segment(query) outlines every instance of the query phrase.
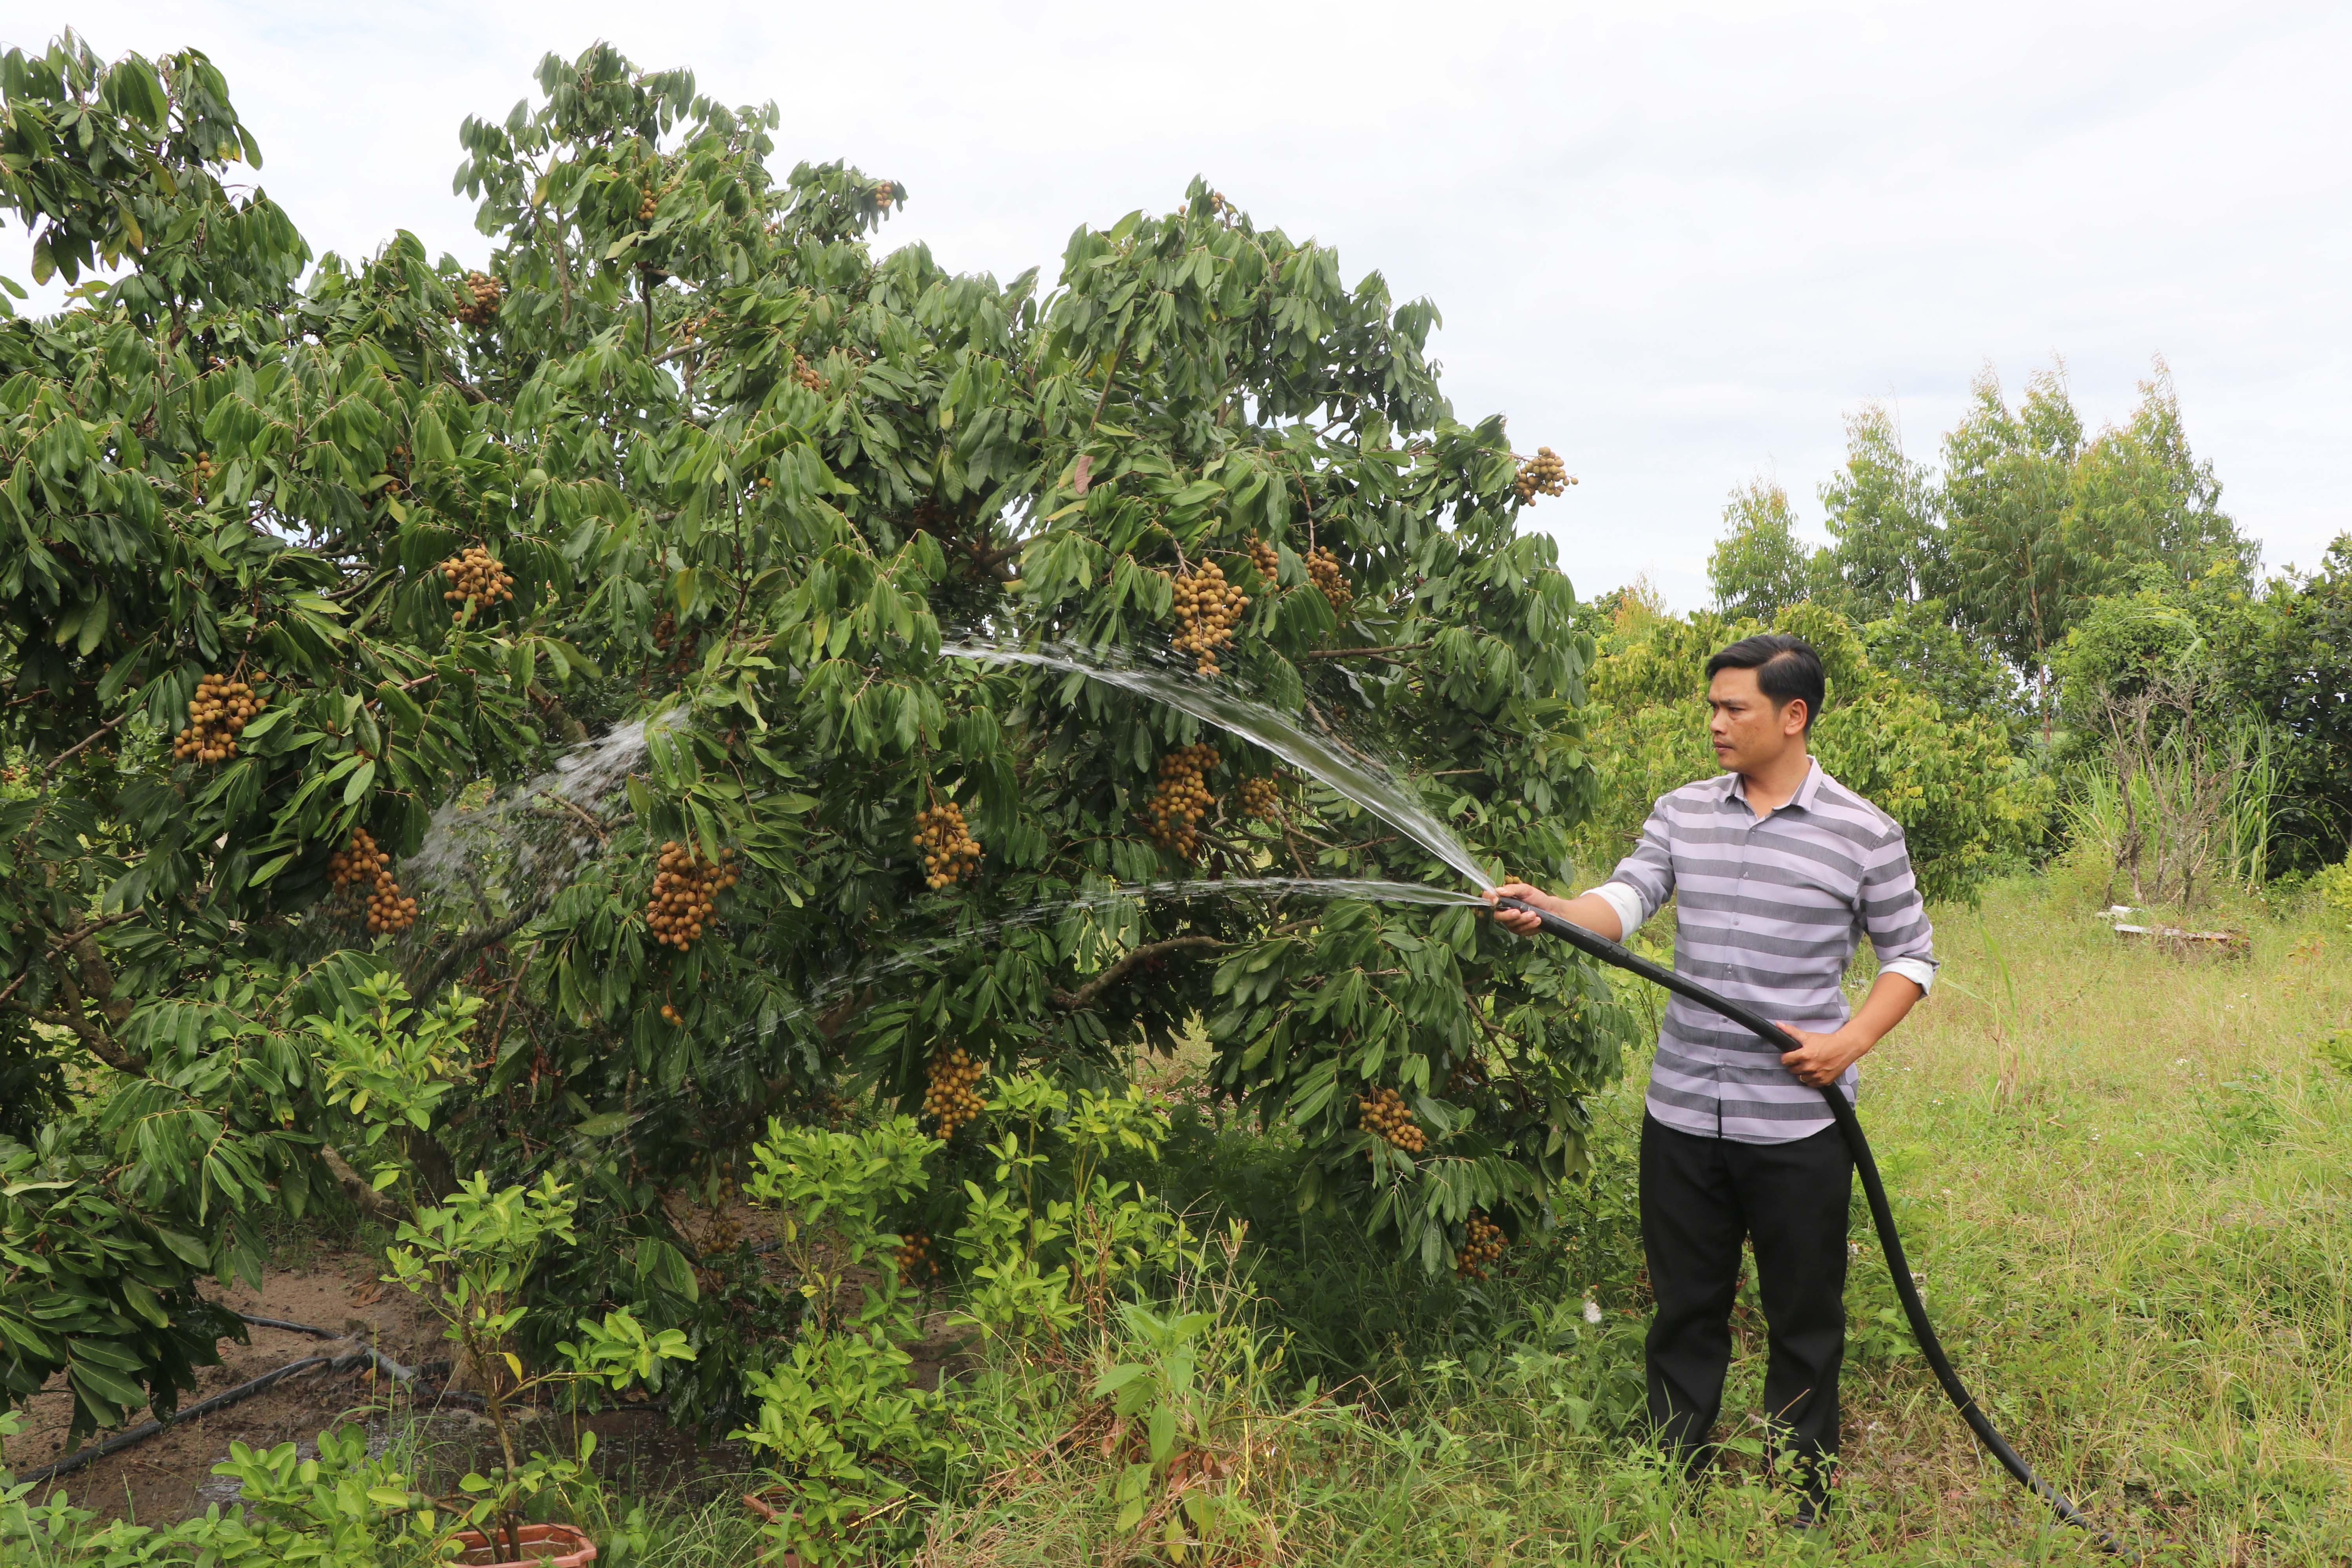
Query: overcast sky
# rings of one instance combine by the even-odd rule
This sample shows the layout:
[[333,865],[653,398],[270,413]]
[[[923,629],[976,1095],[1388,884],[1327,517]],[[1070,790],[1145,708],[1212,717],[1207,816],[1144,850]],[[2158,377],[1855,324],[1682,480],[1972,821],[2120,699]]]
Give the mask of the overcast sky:
[[[268,160],[261,179],[319,248],[364,254],[401,226],[472,263],[488,253],[450,180],[464,114],[505,115],[541,55],[608,37],[645,67],[688,66],[714,97],[781,105],[778,162],[843,157],[911,191],[884,243],[926,242],[947,267],[1009,275],[1055,261],[1074,226],[1173,205],[1197,171],[1265,224],[1336,246],[1349,275],[1379,268],[1399,298],[1431,296],[1445,317],[1433,346],[1458,414],[1507,413],[1517,447],[1555,447],[1582,483],[1529,515],[1556,534],[1580,592],[1599,593],[1646,570],[1678,608],[1705,601],[1705,563],[1728,489],[1760,472],[1785,484],[1818,535],[1817,485],[1841,460],[1843,416],[1868,399],[1894,405],[1914,455],[1929,458],[1986,364],[2011,389],[2059,357],[2093,426],[2124,418],[2158,353],[2170,364],[2193,445],[2218,466],[2227,506],[2279,565],[2313,563],[2348,517],[2342,472],[2352,420],[2352,6],[2303,4],[1679,5],[1048,5],[245,4],[0,3],[0,43],[38,47],[68,18],[105,54],[200,46],[223,68]],[[24,237],[0,242],[0,271],[26,279]]]

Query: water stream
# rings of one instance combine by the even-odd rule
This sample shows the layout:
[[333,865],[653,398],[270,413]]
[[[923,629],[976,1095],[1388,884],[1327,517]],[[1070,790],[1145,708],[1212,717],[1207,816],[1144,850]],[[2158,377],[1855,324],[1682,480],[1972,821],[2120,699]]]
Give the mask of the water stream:
[[1061,647],[1034,648],[966,640],[945,643],[940,650],[946,656],[979,661],[1020,664],[1062,671],[1135,693],[1251,741],[1382,819],[1483,890],[1499,880],[1383,762],[1234,689],[1230,681],[1204,679],[1172,668],[1140,663],[1128,656]]
[[399,864],[404,890],[419,900],[421,919],[397,949],[399,961],[413,983],[429,985],[453,957],[446,933],[454,929],[513,931],[539,915],[604,848],[622,824],[608,814],[610,805],[645,759],[653,738],[679,721],[683,710],[673,709],[622,724],[560,752],[548,771],[478,800],[462,793],[436,809],[419,850]]
[[1080,915],[1146,904],[1231,899],[1244,895],[1297,896],[1320,900],[1356,900],[1370,902],[1449,906],[1484,905],[1475,895],[1423,884],[1371,879],[1283,877],[1168,880],[1090,889],[996,917],[943,937],[897,952],[877,965],[859,966],[824,983],[811,999],[814,1005],[840,995],[849,989],[914,968],[940,954],[987,942],[1005,931]]
[[[414,983],[443,981],[462,953],[443,934],[454,928],[509,933],[538,915],[602,852],[623,823],[606,815],[609,804],[645,759],[652,737],[679,719],[676,710],[625,724],[562,753],[550,771],[480,800],[459,797],[441,805],[418,852],[403,862],[400,875],[425,909],[415,935],[401,943],[400,959]],[[1233,687],[1128,657],[1059,647],[1032,648],[962,640],[943,647],[947,657],[1055,670],[1130,692],[1252,742],[1385,822],[1481,889],[1497,879],[1382,760]],[[919,968],[941,955],[987,943],[1011,930],[1139,910],[1148,904],[1251,896],[1439,906],[1477,905],[1475,893],[1411,882],[1308,877],[1264,877],[1173,880],[1099,888],[966,926],[825,979],[791,1006],[738,1028],[705,1070],[741,1060],[800,1021],[819,1014],[850,992]],[[1097,972],[1136,943],[1130,919],[1103,922],[1093,960]],[[1086,946],[1084,931],[1064,931],[1064,947],[1076,953]],[[642,1112],[618,1136],[632,1138]]]
[[[1265,877],[1262,878],[1167,880],[1088,889],[1071,896],[993,917],[829,976],[786,1007],[738,1026],[700,1070],[704,1075],[719,1073],[770,1048],[793,1026],[820,1016],[848,994],[911,973],[943,955],[989,945],[1007,932],[1107,911],[1114,914],[1146,904],[1260,896],[1276,902],[1294,897],[1323,900],[1354,900],[1386,904],[1484,908],[1483,900],[1470,893],[1425,884],[1336,878]],[[649,1110],[637,1111],[624,1126],[604,1135],[624,1147],[633,1145],[643,1124],[657,1113]],[[1117,962],[1123,952],[1105,951],[1091,971],[1079,973],[1080,982]],[[1078,932],[1060,932],[1065,949],[1076,948]]]

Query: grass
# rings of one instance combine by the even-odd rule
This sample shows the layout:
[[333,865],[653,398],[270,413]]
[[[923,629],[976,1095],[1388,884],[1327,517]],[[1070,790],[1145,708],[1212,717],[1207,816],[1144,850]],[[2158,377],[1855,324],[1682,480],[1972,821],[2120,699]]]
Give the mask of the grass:
[[[1998,888],[1979,919],[1945,917],[1938,942],[1949,980],[1874,1062],[1864,1109],[1938,1323],[1997,1423],[2060,1485],[2145,1540],[2173,1542],[2183,1563],[2344,1563],[2352,1528],[2345,1490],[2352,1454],[2352,1386],[2347,1386],[2347,1286],[2352,1286],[2352,1178],[2342,1155],[2352,1120],[2352,1083],[2317,1059],[2322,1044],[2352,1016],[2347,933],[2231,910],[2252,940],[2246,960],[2183,959],[2125,943],[2086,915],[2093,889],[2064,876]],[[1900,1361],[1865,1373],[1853,1402],[1864,1430],[1849,1457],[1870,1505],[1852,1521],[1856,1542],[1885,1552],[1914,1542],[1972,1540],[2021,1552],[2032,1517],[1994,1484],[1916,1368]]]

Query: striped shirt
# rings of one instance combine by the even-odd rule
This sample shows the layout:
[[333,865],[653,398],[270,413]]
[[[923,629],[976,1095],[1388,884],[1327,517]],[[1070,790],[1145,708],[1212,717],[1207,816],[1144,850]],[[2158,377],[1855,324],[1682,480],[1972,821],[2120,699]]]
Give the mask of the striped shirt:
[[[1851,1016],[1841,980],[1863,934],[1870,938],[1882,967],[1928,988],[1935,973],[1931,926],[1918,892],[1899,824],[1824,773],[1816,760],[1790,801],[1759,821],[1735,773],[1691,784],[1658,799],[1634,849],[1596,891],[1619,913],[1627,935],[1673,897],[1679,897],[1675,970],[1774,1019],[1818,1032],[1832,1031]],[[1682,1131],[1749,1143],[1793,1142],[1832,1125],[1824,1100],[1780,1064],[1778,1051],[1738,1025],[1677,995],[1665,1008],[1645,1107],[1660,1122]],[[1838,1081],[1852,1096],[1859,1075],[1850,1067]]]

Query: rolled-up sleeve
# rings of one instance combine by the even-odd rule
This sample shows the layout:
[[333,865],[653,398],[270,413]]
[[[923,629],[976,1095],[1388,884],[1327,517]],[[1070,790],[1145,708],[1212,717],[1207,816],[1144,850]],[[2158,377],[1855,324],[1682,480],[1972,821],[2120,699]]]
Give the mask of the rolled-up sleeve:
[[1934,953],[1932,926],[1917,886],[1900,827],[1895,827],[1890,839],[1873,853],[1864,868],[1859,893],[1863,924],[1876,954],[1881,972],[1899,974],[1917,984],[1923,993],[1931,988],[1938,964]]
[[1675,892],[1675,877],[1666,796],[1654,804],[1635,847],[1620,862],[1608,879],[1590,891],[1603,899],[1619,916],[1624,938],[1630,938],[1637,928],[1656,913]]

